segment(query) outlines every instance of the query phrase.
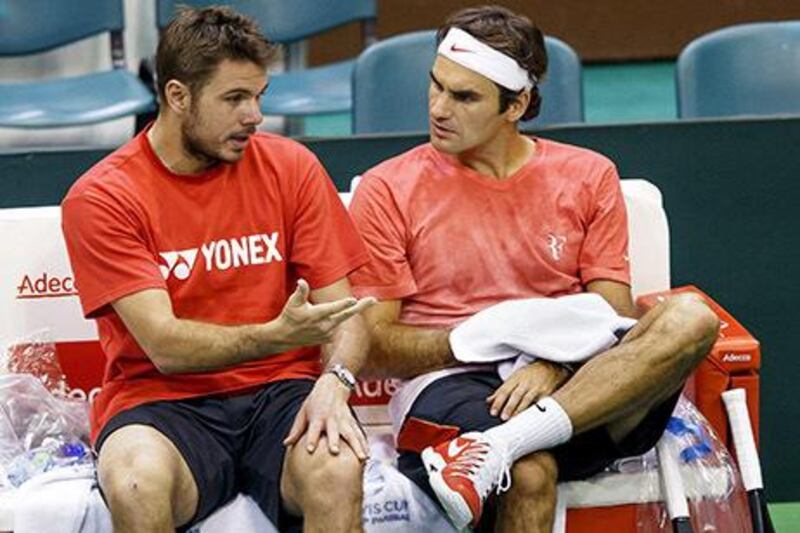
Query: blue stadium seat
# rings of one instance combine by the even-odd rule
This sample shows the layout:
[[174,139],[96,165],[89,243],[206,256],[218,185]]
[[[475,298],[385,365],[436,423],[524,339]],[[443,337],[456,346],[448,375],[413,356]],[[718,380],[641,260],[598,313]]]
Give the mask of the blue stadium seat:
[[27,0],[2,3],[0,11],[0,57],[23,56],[46,51],[96,35],[110,31],[113,69],[69,78],[8,83],[0,83],[0,126],[22,128],[64,127],[96,123],[148,111],[154,108],[154,96],[136,76],[126,70],[122,33],[124,26],[122,0],[82,0],[78,2],[54,2],[50,0]]
[[353,98],[352,125],[354,133],[371,133],[424,131],[428,129],[428,91],[430,83],[429,72],[436,56],[435,31],[419,31],[390,37],[369,47],[357,58],[353,78]]
[[[301,44],[310,37],[350,22],[361,21],[365,44],[373,38],[374,26],[377,10],[376,0],[240,0],[223,2],[256,20],[271,41],[288,45],[286,58],[287,72],[274,74],[271,78],[269,89],[262,102],[262,110],[269,115],[299,116],[343,112],[349,111],[352,105],[351,78],[355,60],[339,62],[314,68],[294,68],[294,63],[302,63],[297,53],[302,51]],[[173,16],[176,5],[185,4],[198,7],[223,3],[218,0],[158,0],[157,7],[158,26],[163,29]]]
[[580,59],[575,51],[566,43],[554,37],[546,36],[545,42],[548,58],[548,66],[546,75],[540,85],[540,94],[542,98],[541,114],[532,121],[522,123],[521,129],[558,124],[584,122],[584,112],[582,76],[582,68]]
[[676,71],[678,114],[681,118],[755,115],[800,114],[800,21],[784,21],[746,24],[728,27],[694,39],[679,55]]
[[[435,59],[435,31],[420,31],[391,37],[371,46],[357,58],[353,79],[353,133],[418,132],[428,130],[427,94],[430,81],[429,72]],[[552,124],[583,121],[582,72],[580,61],[577,55],[568,45],[552,37],[546,37],[545,41],[549,62],[548,73],[540,86],[543,102],[540,116],[529,122],[522,123],[522,128]]]

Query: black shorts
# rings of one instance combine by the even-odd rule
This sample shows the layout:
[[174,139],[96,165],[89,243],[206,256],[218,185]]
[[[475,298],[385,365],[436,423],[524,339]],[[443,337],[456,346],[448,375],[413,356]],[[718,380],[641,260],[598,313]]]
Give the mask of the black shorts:
[[265,514],[280,531],[297,525],[299,520],[285,512],[281,504],[280,485],[285,449],[283,442],[302,404],[314,385],[313,380],[295,379],[270,383],[255,391],[174,401],[160,401],[144,404],[122,412],[111,418],[98,435],[95,448],[99,452],[105,439],[118,428],[134,424],[151,426],[167,437],[176,446],[191,470],[198,489],[199,500],[196,513],[184,529],[202,520],[241,492],[250,495]]
[[[399,455],[398,468],[428,494],[434,501],[438,501],[428,482],[428,476],[419,454],[423,445],[434,445],[469,431],[485,431],[504,422],[498,417],[490,414],[486,398],[502,384],[500,377],[494,371],[480,371],[452,375],[438,380],[426,387],[412,405],[398,439]],[[662,434],[673,411],[680,393],[679,392],[649,413],[641,423],[620,443],[615,443],[603,426],[575,436],[569,441],[550,450],[558,464],[558,481],[567,481],[587,478],[601,471],[618,458],[641,455],[654,446]]]

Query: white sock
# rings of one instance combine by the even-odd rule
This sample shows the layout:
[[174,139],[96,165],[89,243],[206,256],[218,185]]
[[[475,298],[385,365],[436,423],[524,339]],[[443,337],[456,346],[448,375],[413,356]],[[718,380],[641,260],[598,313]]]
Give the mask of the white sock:
[[482,433],[489,439],[497,442],[504,443],[513,462],[533,452],[554,447],[569,440],[572,435],[572,424],[567,414],[559,404],[551,397],[545,397],[504,423]]

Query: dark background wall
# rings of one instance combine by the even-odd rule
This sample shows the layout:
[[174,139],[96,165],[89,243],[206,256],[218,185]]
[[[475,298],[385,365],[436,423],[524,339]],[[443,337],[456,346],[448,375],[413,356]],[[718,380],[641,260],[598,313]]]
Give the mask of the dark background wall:
[[[800,18],[800,2],[793,0],[607,0],[601,2],[590,0],[507,0],[487,1],[441,0],[380,0],[377,31],[380,38],[407,31],[436,28],[451,13],[463,7],[492,3],[503,5],[526,15],[546,33],[561,38],[573,46],[584,61],[609,61],[675,58],[680,50],[693,39],[707,32],[729,25],[744,22]],[[356,55],[360,49],[360,33],[357,25],[349,25],[335,30],[312,40],[309,50],[310,63],[317,64]]]
[[[800,400],[792,392],[800,383],[800,284],[796,283],[800,268],[800,151],[796,148],[800,133],[800,118],[656,123],[648,124],[554,128],[540,132],[544,136],[593,148],[616,160],[622,177],[645,177],[661,188],[670,223],[673,285],[696,284],[731,312],[762,342],[763,360],[761,388],[761,445],[768,495],[772,501],[800,500],[800,458],[795,450],[800,438]],[[0,155],[0,207],[56,204],[78,175],[105,154],[106,150]],[[351,176],[361,172],[379,161],[427,140],[422,136],[309,139],[306,144],[320,157],[341,190],[347,188]]]

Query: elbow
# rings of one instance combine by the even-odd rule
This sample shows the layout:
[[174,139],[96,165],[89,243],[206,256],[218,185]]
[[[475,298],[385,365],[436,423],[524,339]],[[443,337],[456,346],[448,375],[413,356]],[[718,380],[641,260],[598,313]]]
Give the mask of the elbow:
[[177,356],[177,348],[170,327],[162,327],[157,329],[150,337],[146,343],[142,343],[142,348],[149,359],[160,373],[166,375],[171,375],[180,373],[185,371],[180,364],[180,357]]
[[144,350],[148,357],[160,374],[171,375],[181,373],[182,369],[176,363],[175,357],[173,357],[165,350],[157,348],[152,348]]

